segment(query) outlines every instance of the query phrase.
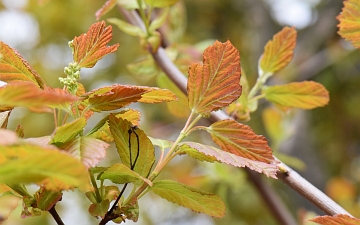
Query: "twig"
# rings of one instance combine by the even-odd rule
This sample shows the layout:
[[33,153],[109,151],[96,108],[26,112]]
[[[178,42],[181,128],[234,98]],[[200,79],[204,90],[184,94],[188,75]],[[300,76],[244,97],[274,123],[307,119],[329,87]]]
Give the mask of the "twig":
[[49,211],[49,212],[52,216],[58,225],[65,225],[64,223],[57,212],[55,208],[56,203]]

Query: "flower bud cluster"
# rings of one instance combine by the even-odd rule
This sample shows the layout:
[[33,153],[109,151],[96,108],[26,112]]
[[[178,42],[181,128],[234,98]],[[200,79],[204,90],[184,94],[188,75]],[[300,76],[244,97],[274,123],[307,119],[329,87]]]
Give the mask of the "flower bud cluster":
[[81,69],[77,62],[72,62],[67,65],[69,66],[64,68],[64,73],[68,76],[65,78],[59,78],[61,84],[62,84],[67,87],[67,88],[71,93],[75,94],[77,90],[78,87],[77,80],[80,79],[80,69]]

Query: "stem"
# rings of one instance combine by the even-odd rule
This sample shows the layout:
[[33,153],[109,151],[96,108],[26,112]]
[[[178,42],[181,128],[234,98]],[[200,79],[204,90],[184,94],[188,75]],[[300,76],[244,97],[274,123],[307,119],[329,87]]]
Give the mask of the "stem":
[[261,77],[259,77],[256,82],[255,84],[250,91],[248,95],[248,99],[252,99],[255,95],[260,89],[263,84],[262,80],[259,78]]
[[95,196],[98,203],[100,203],[102,200],[102,198],[98,188],[97,185],[96,181],[93,174],[89,171],[89,173],[92,185],[94,187],[95,191]]
[[49,212],[52,216],[58,225],[65,225],[64,223],[58,214],[55,208],[56,203],[55,205],[54,203],[53,207],[49,210]]
[[261,95],[256,96],[250,99],[249,99],[248,103],[250,103],[258,100],[265,97],[265,94],[261,94]]

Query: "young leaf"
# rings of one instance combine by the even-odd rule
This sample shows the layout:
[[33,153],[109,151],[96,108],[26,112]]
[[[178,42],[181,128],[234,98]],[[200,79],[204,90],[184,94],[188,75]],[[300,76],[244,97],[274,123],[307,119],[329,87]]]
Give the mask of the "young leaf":
[[300,108],[305,109],[311,109],[324,106],[329,103],[329,94],[323,85],[312,81],[305,81],[301,82],[295,82],[283,85],[267,87],[263,92],[267,100],[281,106],[290,107]]
[[154,193],[165,199],[169,201],[190,209],[196,212],[205,213],[211,216],[220,218],[225,215],[225,205],[221,198],[217,195],[205,192],[170,180],[163,180],[155,182],[151,188]]
[[222,150],[226,151],[238,156],[252,160],[271,164],[269,163],[275,162],[270,148],[265,137],[255,134],[252,129],[248,126],[237,122],[233,120],[228,119],[215,122],[210,126],[204,129],[210,133],[212,138],[216,144],[220,146]]
[[95,217],[104,217],[108,210],[110,205],[110,202],[107,198],[99,203],[97,203],[91,204],[88,210],[90,214],[91,215]]
[[150,33],[152,33],[162,26],[163,23],[165,22],[169,12],[169,8],[164,8],[166,9],[163,9],[159,15],[152,21],[148,29]]
[[116,6],[117,2],[117,0],[107,0],[103,6],[98,10],[97,11],[95,14],[96,18],[96,20],[98,20],[107,13],[113,8]]
[[109,118],[109,122],[110,130],[115,142],[115,144],[122,162],[124,164],[130,168],[130,151],[131,151],[131,163],[132,165],[135,161],[137,154],[138,156],[137,162],[133,170],[143,177],[147,177],[155,161],[154,148],[151,142],[144,132],[140,129],[136,129],[135,131],[139,138],[139,147],[138,145],[136,135],[132,132],[130,140],[131,150],[129,148],[129,131],[132,125],[129,121],[118,118],[114,115],[110,114]]
[[100,179],[105,180],[103,179],[108,179],[112,181],[114,183],[121,184],[135,182],[143,181],[144,178],[143,178],[137,173],[133,171],[128,167],[124,164],[116,163],[109,168],[101,174]]
[[103,159],[105,158],[106,154],[106,150],[110,145],[103,141],[90,137],[85,136],[81,136],[81,137],[76,138],[65,144],[60,146],[60,147],[82,162],[87,168],[94,167]]
[[[193,142],[182,142],[181,149],[185,148],[187,150],[192,149],[201,153],[207,157],[212,157],[215,161],[219,161],[223,163],[238,167],[247,167],[252,170],[262,173],[271,178],[277,179],[276,175],[277,169],[278,171],[276,164],[270,164],[253,160],[236,155],[211,146],[205,145],[199,143]],[[205,159],[202,156],[199,160]],[[205,160],[210,162],[210,160]],[[193,157],[196,158],[198,157]]]
[[311,220],[310,221],[318,223],[318,224],[327,225],[331,224],[332,225],[359,225],[360,223],[360,219],[354,218],[344,214],[337,214],[339,215],[331,216],[318,216]]
[[44,88],[45,84],[43,80],[37,73],[17,51],[4,43],[0,41],[0,80],[5,82],[16,81],[27,81],[31,82],[35,84],[41,88]]
[[265,47],[263,55],[260,61],[260,68],[263,74],[272,74],[282,69],[292,60],[293,56],[293,52],[296,45],[296,38],[297,34],[294,27],[290,28],[291,27],[284,27],[281,31],[274,35],[273,39],[268,42]]
[[[219,161],[215,157],[209,154],[205,154],[204,151],[200,151],[196,148],[190,146],[191,144],[191,142],[183,142],[179,150],[179,154],[187,154],[193,158],[198,159],[196,160],[203,161],[211,162]],[[198,144],[199,146],[203,146],[204,145]],[[209,145],[208,147],[210,147]],[[220,149],[219,151],[221,151]]]
[[62,197],[62,192],[57,191],[47,190],[45,188],[41,187],[40,189],[35,195],[37,206],[36,204],[37,208],[38,208],[44,211],[47,211],[51,209]]
[[82,190],[89,190],[91,187],[86,167],[79,161],[73,157],[51,148],[46,148],[31,144],[23,143],[25,144],[9,145],[0,145],[0,183],[14,184],[29,183],[37,183],[44,186],[48,190],[57,191],[71,189],[78,187]]
[[360,10],[359,12],[360,6],[360,2],[357,0],[346,0],[348,1],[344,1],[344,7],[341,12],[339,16],[337,16],[337,20],[338,19],[340,23],[337,25],[339,28],[338,34],[342,37],[346,39],[347,41],[351,41],[352,45],[359,49],[360,45]]
[[120,19],[116,18],[110,18],[106,20],[108,21],[108,22],[117,26],[120,30],[129,35],[139,37],[146,37],[146,33],[139,27],[126,22]]
[[[121,7],[129,10],[138,9],[139,7],[137,0],[117,0],[118,5]],[[143,1],[141,1],[142,7],[145,8],[146,6]]]
[[241,93],[240,76],[240,57],[238,52],[234,46],[229,41],[222,43],[216,41],[213,45],[207,48],[204,52],[203,57],[204,55],[203,66],[197,63],[190,66],[189,71],[189,77],[187,85],[189,104],[190,108],[197,113],[207,117],[212,111],[220,109],[228,105],[239,97]]
[[0,128],[5,128],[5,129],[7,128],[8,120],[8,119],[10,115],[11,111],[7,111],[3,112],[0,112]]
[[63,125],[59,127],[57,127],[52,136],[51,143],[57,146],[59,146],[75,138],[78,134],[82,132],[86,124],[86,119],[84,118],[79,118],[69,123]]
[[8,192],[2,193],[0,195],[0,223],[1,223],[7,219],[14,210],[15,210],[19,203],[21,199],[19,196],[15,195],[9,191]]
[[0,101],[1,103],[0,110],[5,110],[14,107],[26,107],[30,110],[36,112],[53,112],[48,108],[62,108],[66,109],[67,104],[71,103],[77,100],[78,98],[69,94],[65,91],[60,89],[51,89],[47,88],[44,90],[41,89],[36,85],[30,82],[13,82],[0,88]]
[[[15,132],[5,129],[0,129],[0,145],[11,145],[17,142],[18,140],[18,138]],[[0,158],[0,164],[1,162],[1,156]]]
[[153,7],[163,8],[166,7],[171,6],[178,2],[180,0],[145,0],[145,2],[149,5]]
[[115,85],[100,88],[88,93],[89,96],[88,101],[94,110],[101,111],[108,111],[118,109],[126,106],[130,104],[135,102],[152,103],[157,103],[169,101],[176,100],[176,96],[170,91],[165,89],[161,89],[153,87],[126,85],[115,84]]
[[119,45],[120,44],[116,44],[111,46],[106,46],[112,38],[112,27],[110,26],[105,27],[106,25],[104,21],[98,22],[92,25],[89,29],[86,34],[83,34],[78,37],[75,37],[71,43],[71,47],[73,48],[73,57],[75,62],[77,62],[80,67],[91,68],[96,64],[98,60],[102,59],[106,55],[116,51]]

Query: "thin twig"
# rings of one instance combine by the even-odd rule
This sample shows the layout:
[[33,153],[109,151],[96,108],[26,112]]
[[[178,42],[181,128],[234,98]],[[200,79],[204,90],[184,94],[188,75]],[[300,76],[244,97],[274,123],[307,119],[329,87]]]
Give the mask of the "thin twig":
[[58,225],[65,225],[61,218],[57,212],[55,208],[56,203],[49,211],[49,212],[52,216]]

